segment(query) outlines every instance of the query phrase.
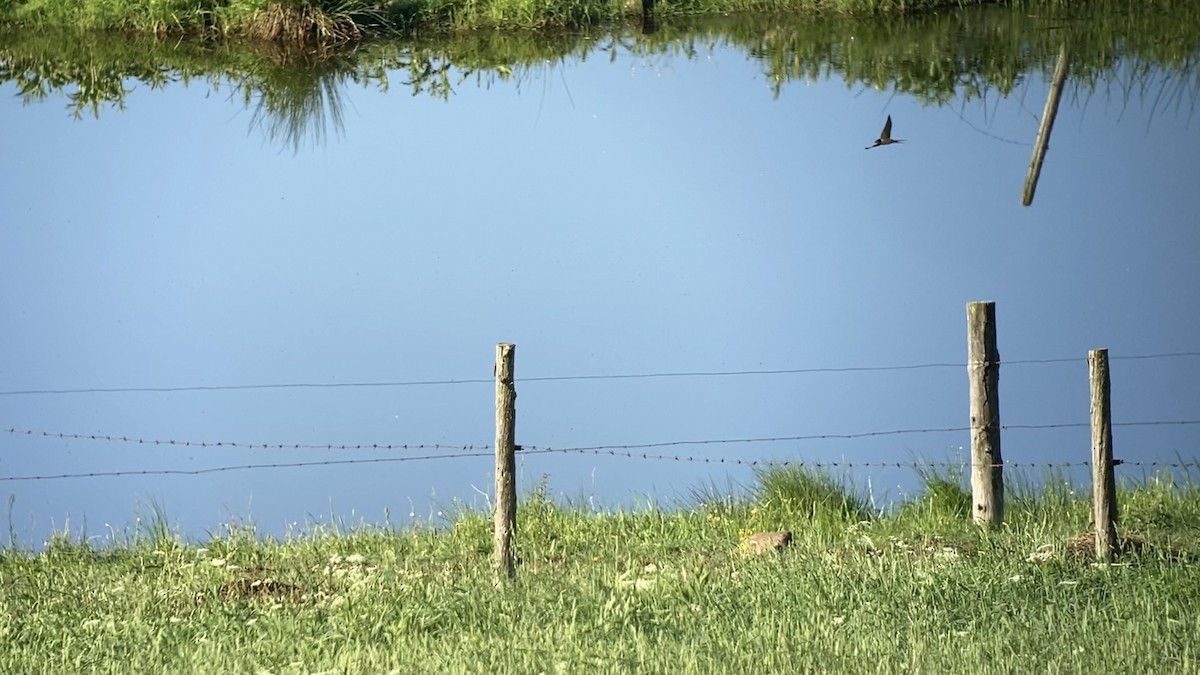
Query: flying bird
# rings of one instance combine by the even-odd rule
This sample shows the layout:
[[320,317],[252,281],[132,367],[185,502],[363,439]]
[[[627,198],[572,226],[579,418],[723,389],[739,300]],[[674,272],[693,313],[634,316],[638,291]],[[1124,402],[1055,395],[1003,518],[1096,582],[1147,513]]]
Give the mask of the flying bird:
[[892,120],[889,114],[880,136],[879,138],[875,140],[873,145],[864,149],[872,149],[872,148],[890,144],[903,142],[903,140],[891,138]]

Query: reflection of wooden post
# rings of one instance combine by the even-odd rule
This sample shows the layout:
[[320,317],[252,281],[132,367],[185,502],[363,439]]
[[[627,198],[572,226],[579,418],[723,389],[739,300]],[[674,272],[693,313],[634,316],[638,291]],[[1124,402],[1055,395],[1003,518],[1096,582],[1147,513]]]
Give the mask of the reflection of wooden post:
[[513,541],[516,525],[515,446],[515,398],[514,366],[515,344],[501,343],[497,345],[495,370],[496,392],[496,442],[495,446],[496,466],[496,501],[494,515],[494,554],[497,566],[509,578],[515,577],[515,556],[513,548]]
[[1000,525],[1003,521],[1004,502],[998,386],[1000,359],[998,350],[994,302],[972,302],[967,305],[968,321],[968,364],[971,431],[973,519],[977,524]]
[[1023,206],[1028,206],[1032,203],[1052,128],[1056,116],[1063,87],[1068,71],[1069,51],[1065,42],[1061,47],[1049,93],[1035,145],[1030,167],[1024,187],[1022,202]]
[[656,33],[658,30],[657,18],[655,12],[656,0],[642,0],[642,34],[649,35]]
[[1091,410],[1094,516],[1096,537],[1095,546],[1097,558],[1103,562],[1111,561],[1118,547],[1116,535],[1117,508],[1115,488],[1114,464],[1112,456],[1111,406],[1108,354],[1106,348],[1089,351],[1089,364],[1091,387]]

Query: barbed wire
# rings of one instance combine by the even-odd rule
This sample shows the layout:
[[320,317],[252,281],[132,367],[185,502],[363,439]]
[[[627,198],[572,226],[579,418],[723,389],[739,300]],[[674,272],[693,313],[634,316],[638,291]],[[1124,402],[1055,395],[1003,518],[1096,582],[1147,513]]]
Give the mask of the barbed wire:
[[[959,467],[965,466],[970,462],[899,462],[871,461],[827,462],[817,461],[764,459],[750,460],[738,458],[718,458],[633,452],[610,449],[584,448],[541,448],[541,452],[554,453],[605,455],[633,459],[710,464],[727,464],[755,467],[789,467],[823,469],[834,468],[892,468]],[[1086,462],[1038,463],[1006,463],[988,465],[988,466],[1010,468],[1064,467],[1091,466]]]
[[[921,461],[899,462],[875,461],[821,461],[698,457],[682,455],[669,455],[594,448],[527,448],[518,446],[518,455],[547,454],[578,454],[603,455],[639,460],[669,461],[704,464],[737,465],[751,467],[790,467],[821,470],[832,469],[888,468],[960,468],[969,466],[970,462],[947,462]],[[236,471],[392,463],[446,459],[492,457],[491,452],[460,453],[461,454],[308,461],[296,462],[244,464],[188,469],[135,469],[18,476],[0,476],[0,482],[14,482],[130,476],[193,476]],[[1004,462],[987,466],[1011,469],[1046,469],[1091,467],[1091,462]],[[1151,468],[1200,469],[1200,462],[1183,462],[1133,461],[1114,459],[1114,465]]]
[[[222,448],[260,450],[314,450],[363,451],[434,450],[457,451],[490,450],[493,446],[485,443],[461,445],[412,443],[337,444],[285,443],[254,443],[231,441],[198,441],[60,432],[10,427],[0,431],[10,435],[68,440],[91,441],[156,446],[215,449]],[[650,449],[677,446],[747,444],[828,440],[848,440],[905,435],[970,432],[971,426],[956,426],[881,430],[850,433],[830,433],[782,436],[713,439],[680,440],[635,444],[592,445],[588,450],[621,450]],[[1000,425],[1001,430],[1045,430],[1090,427],[1090,422],[1066,422],[1060,423]],[[1179,426],[1200,425],[1200,419],[1187,420],[1158,420],[1114,422],[1113,427],[1162,426]],[[531,450],[539,448],[527,446]]]
[[[45,389],[28,389],[0,391],[0,396],[19,396],[118,393],[170,393],[286,389],[373,388],[394,387],[439,386],[495,383],[492,378],[468,378],[460,379],[393,381],[264,383],[227,385],[201,385],[146,387],[100,387]],[[903,371],[992,365],[987,361],[971,362],[941,362],[872,366],[825,367],[732,370],[720,371],[689,371],[613,374],[591,374],[521,377],[515,378],[517,383],[700,377],[721,377],[804,374]],[[1003,360],[998,363],[1005,366],[1086,362],[1086,357],[1057,357]],[[1110,355],[1110,361],[1200,357],[1200,351],[1123,355]]]
[[[669,441],[637,444],[625,444],[603,445],[575,448],[576,451],[597,451],[649,449],[679,446],[706,445],[741,444],[772,442],[792,442],[822,440],[848,440],[899,435],[936,433],[967,432],[971,430],[970,426],[954,427],[884,430],[842,434],[818,434],[793,436]],[[1028,430],[1090,427],[1090,423],[1055,423],[1041,424],[1000,425],[1002,430]],[[1200,425],[1200,420],[1161,420],[1112,423],[1116,426]],[[531,445],[530,449],[548,449]]]
[[[490,452],[474,452],[453,454],[417,456],[306,461],[295,462],[243,464],[192,469],[135,469],[54,474],[50,475],[0,476],[0,482],[6,482],[84,478],[129,476],[176,475],[191,476],[245,470],[290,468],[391,463],[446,459],[490,457],[494,454]],[[548,451],[536,450],[530,454],[540,454]]]
[[[829,462],[798,460],[777,460],[773,459],[749,460],[738,458],[716,458],[658,454],[595,448],[537,448],[540,453],[567,453],[605,455],[635,459],[711,464],[728,464],[752,466],[813,468],[817,469],[836,468],[906,468],[961,467],[973,465],[969,462],[939,462],[927,461],[893,462],[871,461]],[[1004,462],[984,466],[1009,468],[1061,468],[1092,467],[1092,462],[1080,461],[1076,462]],[[1114,459],[1113,466],[1179,468],[1200,467],[1200,461],[1192,462],[1131,461]]]
[[9,428],[0,429],[0,433],[66,440],[79,440],[191,448],[273,449],[278,450],[291,449],[314,450],[376,450],[385,451],[408,450],[452,450],[459,451],[488,450],[493,446],[486,444],[452,445],[446,444],[317,444],[295,443],[254,443],[227,441],[213,442],[147,438],[98,434],[87,434],[56,432],[40,430]]

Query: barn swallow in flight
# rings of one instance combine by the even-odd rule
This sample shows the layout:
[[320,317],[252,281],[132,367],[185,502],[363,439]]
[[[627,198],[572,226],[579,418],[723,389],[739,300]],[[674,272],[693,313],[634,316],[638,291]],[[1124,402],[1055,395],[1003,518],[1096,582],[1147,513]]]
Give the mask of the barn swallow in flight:
[[872,148],[890,144],[903,142],[903,140],[891,138],[892,120],[889,113],[881,134],[879,138],[875,140],[874,144],[864,149],[872,149]]

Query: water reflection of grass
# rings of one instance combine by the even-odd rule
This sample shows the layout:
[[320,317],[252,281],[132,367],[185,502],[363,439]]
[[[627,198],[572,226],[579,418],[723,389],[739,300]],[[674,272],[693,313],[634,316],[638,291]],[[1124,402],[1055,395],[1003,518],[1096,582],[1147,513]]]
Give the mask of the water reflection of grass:
[[[887,515],[868,513],[855,495],[839,494],[829,476],[790,472],[761,474],[761,485],[740,496],[701,491],[706,498],[670,508],[615,510],[556,503],[542,486],[523,497],[519,517],[517,582],[497,585],[490,559],[492,518],[474,510],[420,518],[402,530],[343,525],[313,526],[279,541],[256,538],[252,526],[234,522],[199,545],[178,540],[161,512],[131,533],[112,532],[104,547],[61,533],[40,553],[0,550],[1,672],[555,672],[752,673],[833,672],[1077,672],[1083,663],[1102,663],[1105,672],[1190,672],[1200,622],[1200,590],[1196,562],[1200,548],[1200,492],[1195,484],[1155,478],[1121,492],[1126,551],[1115,565],[1097,566],[1085,544],[1091,496],[1054,485],[1025,492],[1009,507],[1006,527],[989,531],[972,525],[942,484],[933,485]],[[790,529],[792,542],[777,554],[751,555],[737,544],[748,532]]]
[[893,91],[932,105],[1010,95],[1031,74],[1051,72],[1054,56],[1065,43],[1072,53],[1070,95],[1118,97],[1121,104],[1144,97],[1158,107],[1192,107],[1200,94],[1200,69],[1195,68],[1200,40],[1200,6],[1179,1],[1171,11],[1116,13],[1108,3],[1097,3],[1061,19],[1047,19],[1002,7],[877,21],[789,15],[741,14],[729,17],[689,17],[660,22],[652,35],[627,25],[596,32],[464,31],[449,35],[355,42],[338,47],[300,46],[287,41],[187,40],[43,30],[0,31],[0,82],[14,82],[25,101],[40,101],[56,91],[67,97],[73,115],[98,114],[107,105],[121,107],[131,82],[157,88],[175,80],[207,82],[212,88],[236,92],[254,112],[254,125],[280,144],[297,147],[304,138],[319,142],[326,132],[339,129],[341,92],[350,85],[386,88],[400,84],[415,93],[447,98],[458,87],[508,80],[520,84],[544,76],[548,66],[568,59],[615,58],[623,51],[640,58],[697,58],[730,45],[755,58],[776,94],[791,81],[836,78],[851,86]]

